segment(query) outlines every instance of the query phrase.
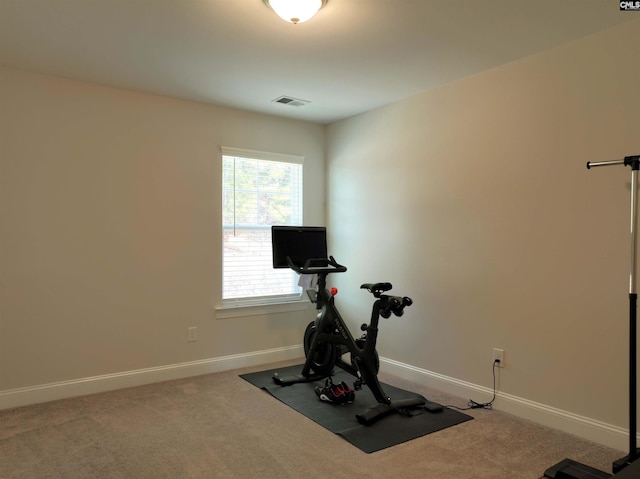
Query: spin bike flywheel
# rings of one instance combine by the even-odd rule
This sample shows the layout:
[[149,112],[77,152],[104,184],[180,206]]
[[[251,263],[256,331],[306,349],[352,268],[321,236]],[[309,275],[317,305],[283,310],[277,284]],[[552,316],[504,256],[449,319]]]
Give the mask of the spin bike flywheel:
[[[338,357],[338,349],[339,345],[333,343],[321,342],[317,344],[317,346],[312,358],[311,368],[315,374],[326,376],[330,375],[334,368]],[[315,321],[313,321],[308,324],[304,334],[304,347],[305,357],[308,357],[312,342],[317,330]]]

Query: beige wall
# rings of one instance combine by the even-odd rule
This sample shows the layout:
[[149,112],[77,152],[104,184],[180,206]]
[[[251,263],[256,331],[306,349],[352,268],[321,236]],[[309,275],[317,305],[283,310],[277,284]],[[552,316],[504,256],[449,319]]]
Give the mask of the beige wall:
[[[305,220],[315,225],[324,223],[324,126],[15,71],[0,68],[0,391],[12,389],[300,344],[308,312],[216,319],[214,307],[219,301],[221,286],[220,145],[305,156]],[[187,327],[198,327],[198,342],[187,343]]]
[[504,348],[506,363],[498,378],[502,392],[627,428],[627,400],[629,169],[619,166],[587,171],[585,162],[613,160],[640,153],[640,68],[635,51],[640,43],[640,21],[632,23],[331,125],[328,130],[328,220],[333,254],[350,269],[335,279],[340,288],[340,308],[352,321],[370,307],[369,297],[357,288],[362,282],[391,281],[397,294],[412,296],[416,304],[401,318],[391,318],[383,322],[379,349],[381,356],[470,383],[491,387],[492,348]]
[[[629,168],[613,167],[587,171],[584,163],[639,154],[640,68],[632,50],[640,41],[640,21],[623,26],[329,126],[318,125],[0,68],[0,391],[197,360],[299,345],[310,311],[216,320],[214,309],[220,290],[220,145],[305,155],[305,223],[324,224],[325,154],[327,158],[327,219],[330,230],[330,252],[350,270],[333,278],[339,287],[338,306],[354,326],[367,319],[371,299],[357,287],[365,281],[392,281],[395,292],[416,300],[404,317],[384,320],[379,348],[381,356],[469,383],[491,387],[492,348],[504,348],[507,362],[498,379],[502,392],[626,428],[626,397]],[[198,326],[198,342],[186,343],[186,328]]]

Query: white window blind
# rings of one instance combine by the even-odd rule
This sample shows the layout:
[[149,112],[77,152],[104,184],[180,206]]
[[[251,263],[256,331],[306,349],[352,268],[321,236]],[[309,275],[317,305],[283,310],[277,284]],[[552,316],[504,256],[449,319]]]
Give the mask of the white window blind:
[[302,225],[302,157],[227,148],[223,148],[223,295],[223,305],[236,306],[287,301],[301,298],[297,275],[289,269],[273,269],[272,264],[271,225]]

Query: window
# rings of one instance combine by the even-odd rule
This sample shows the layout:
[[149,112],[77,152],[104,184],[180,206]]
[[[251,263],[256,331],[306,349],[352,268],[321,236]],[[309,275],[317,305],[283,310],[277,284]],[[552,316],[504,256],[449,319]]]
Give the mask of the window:
[[223,176],[223,290],[222,297],[224,306],[237,306],[299,300],[301,295],[297,274],[288,269],[273,269],[272,264],[271,225],[302,225],[302,157],[227,148],[222,148]]

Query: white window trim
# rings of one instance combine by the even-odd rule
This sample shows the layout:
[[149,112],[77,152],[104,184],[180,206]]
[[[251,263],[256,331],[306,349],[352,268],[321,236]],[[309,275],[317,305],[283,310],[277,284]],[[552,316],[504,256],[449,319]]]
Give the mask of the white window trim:
[[231,318],[255,316],[308,310],[312,303],[307,299],[301,298],[300,300],[294,301],[283,301],[271,303],[256,304],[252,305],[246,303],[236,305],[236,306],[225,304],[215,307],[215,313],[216,319],[224,319]]
[[222,146],[221,148],[222,156],[229,156],[253,159],[300,164],[304,164],[304,156],[260,151]]

